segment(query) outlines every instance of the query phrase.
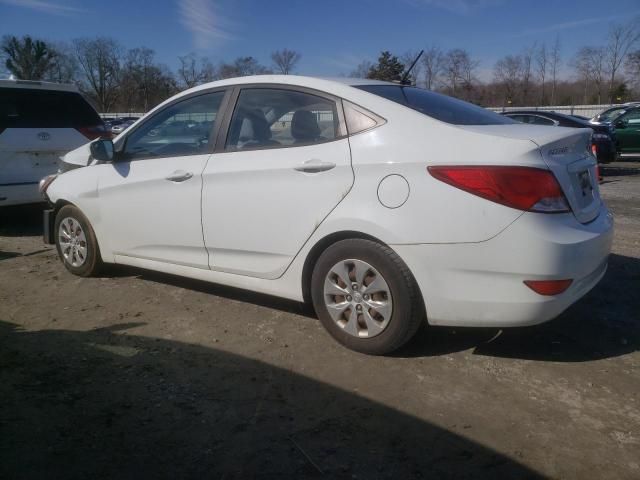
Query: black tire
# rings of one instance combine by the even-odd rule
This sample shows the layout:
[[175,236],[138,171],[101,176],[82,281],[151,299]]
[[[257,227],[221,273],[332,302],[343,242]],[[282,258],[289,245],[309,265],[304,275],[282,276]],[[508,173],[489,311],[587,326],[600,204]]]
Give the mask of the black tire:
[[[98,244],[95,234],[89,222],[82,212],[77,207],[70,205],[66,205],[57,212],[54,229],[55,241],[56,248],[60,259],[67,270],[76,275],[84,277],[88,277],[97,275],[103,267]],[[60,226],[64,220],[67,227],[69,218],[79,224],[83,233],[86,241],[78,243],[80,244],[84,243],[85,253],[82,263],[78,265],[73,265],[71,260],[65,257],[61,243],[62,240]],[[72,222],[72,229],[74,224]]]
[[[311,282],[311,295],[315,310],[324,327],[338,342],[355,351],[373,355],[383,355],[391,353],[405,344],[414,336],[426,317],[425,308],[415,280],[407,266],[397,254],[390,248],[373,241],[361,239],[349,239],[335,243],[322,253],[313,270]],[[326,305],[324,289],[325,281],[330,271],[337,263],[349,259],[360,260],[366,262],[380,273],[390,289],[393,305],[390,319],[382,332],[368,338],[360,338],[346,332],[331,316]]]

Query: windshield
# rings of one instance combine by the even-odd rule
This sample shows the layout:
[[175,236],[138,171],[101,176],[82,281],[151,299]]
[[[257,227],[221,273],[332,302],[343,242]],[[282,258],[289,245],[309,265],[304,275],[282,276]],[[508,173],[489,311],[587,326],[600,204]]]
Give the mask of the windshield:
[[518,123],[513,120],[467,102],[427,90],[415,87],[388,85],[363,85],[356,88],[369,92],[406,106],[438,120],[455,125],[493,125]]

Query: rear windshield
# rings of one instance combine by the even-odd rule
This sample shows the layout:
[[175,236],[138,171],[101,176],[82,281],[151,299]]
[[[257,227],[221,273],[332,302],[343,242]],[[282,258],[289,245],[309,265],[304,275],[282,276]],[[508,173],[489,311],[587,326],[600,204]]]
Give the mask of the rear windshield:
[[13,88],[0,88],[0,129],[5,128],[75,128],[99,125],[102,121],[94,109],[79,93],[73,92]]
[[450,97],[427,90],[414,87],[387,85],[363,85],[354,87],[380,96],[409,107],[435,119],[448,123],[458,125],[486,125],[509,124],[518,123],[513,120],[467,102]]

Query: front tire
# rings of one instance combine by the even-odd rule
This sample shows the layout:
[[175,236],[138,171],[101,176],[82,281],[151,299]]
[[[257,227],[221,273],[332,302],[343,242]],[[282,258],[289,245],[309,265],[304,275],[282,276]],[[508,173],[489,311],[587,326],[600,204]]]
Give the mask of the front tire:
[[312,298],[315,310],[323,325],[336,340],[350,349],[371,355],[382,355],[390,353],[404,345],[413,337],[425,318],[425,310],[414,278],[406,265],[392,249],[373,241],[360,239],[351,239],[338,242],[331,246],[320,256],[313,270],[311,282]]
[[103,266],[97,241],[95,234],[89,222],[82,212],[76,206],[66,205],[57,212],[55,223],[55,244],[60,259],[68,271],[76,275],[84,277],[95,276]]

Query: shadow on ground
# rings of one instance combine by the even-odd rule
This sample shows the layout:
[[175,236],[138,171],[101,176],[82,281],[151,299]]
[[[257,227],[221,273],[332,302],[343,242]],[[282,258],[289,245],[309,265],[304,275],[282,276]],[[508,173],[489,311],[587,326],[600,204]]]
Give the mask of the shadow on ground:
[[[494,328],[457,328],[431,327],[421,329],[413,341],[394,355],[398,357],[414,357],[444,355],[470,349],[476,354],[489,356],[544,361],[571,362],[582,362],[614,357],[634,352],[640,349],[640,259],[612,254],[610,258],[607,274],[594,290],[556,319],[550,322],[530,327],[499,330]],[[310,306],[274,297],[209,283],[155,272],[119,268],[114,270],[113,275],[129,276],[134,274],[143,280],[172,285],[238,301],[243,301],[315,319],[315,314]]]
[[43,227],[43,220],[42,213],[45,208],[45,204],[35,204],[33,205],[0,207],[0,236],[12,237],[31,236],[38,236],[42,235]]
[[60,330],[22,331],[10,323],[0,322],[0,444],[0,477],[28,479],[175,478],[403,478],[537,478],[541,476],[513,460],[438,427],[350,393],[269,365],[217,350],[182,343],[130,335],[125,332],[139,324],[127,324],[86,332]]

